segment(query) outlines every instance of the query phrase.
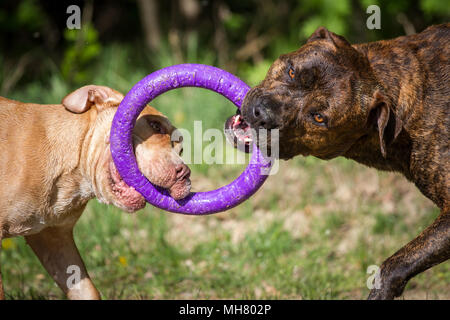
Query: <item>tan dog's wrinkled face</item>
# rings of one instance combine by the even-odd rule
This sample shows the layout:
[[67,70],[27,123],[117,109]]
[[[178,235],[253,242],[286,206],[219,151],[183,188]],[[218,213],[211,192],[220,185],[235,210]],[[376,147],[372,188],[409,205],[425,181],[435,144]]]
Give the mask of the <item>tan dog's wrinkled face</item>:
[[[144,197],[133,188],[127,185],[122,179],[115,166],[110,153],[109,134],[113,118],[118,106],[123,99],[123,95],[118,92],[107,87],[99,86],[85,86],[75,91],[64,98],[62,103],[68,110],[78,113],[90,111],[96,113],[92,122],[93,128],[86,154],[86,165],[96,196],[101,202],[110,203],[128,212],[133,212],[143,208],[146,203]],[[189,194],[191,185],[190,180],[190,170],[181,158],[182,148],[182,138],[177,141],[171,141],[172,134],[176,129],[165,116],[150,106],[146,106],[138,118],[133,131],[133,142],[135,154],[139,168],[149,181],[155,185],[167,189],[172,197],[176,200],[182,199]]]

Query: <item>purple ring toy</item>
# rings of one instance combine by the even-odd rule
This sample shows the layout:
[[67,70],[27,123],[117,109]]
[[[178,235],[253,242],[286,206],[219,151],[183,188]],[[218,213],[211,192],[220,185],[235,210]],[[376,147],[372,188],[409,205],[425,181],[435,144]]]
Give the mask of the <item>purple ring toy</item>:
[[231,101],[240,109],[243,100],[250,87],[242,81],[228,72],[212,66],[197,64],[180,64],[161,69],[147,76],[137,83],[128,93],[120,104],[112,122],[110,138],[110,147],[113,160],[123,180],[143,195],[147,202],[159,208],[172,212],[193,215],[201,215],[210,214],[227,210],[238,205],[256,192],[266,179],[271,166],[271,161],[263,156],[259,150],[254,145],[251,159],[245,171],[235,180],[229,184],[213,191],[192,193],[182,200],[175,200],[169,196],[166,190],[152,185],[140,171],[134,154],[132,140],[132,131],[137,118],[146,105],[160,94],[173,89],[183,87],[201,87],[217,92]]

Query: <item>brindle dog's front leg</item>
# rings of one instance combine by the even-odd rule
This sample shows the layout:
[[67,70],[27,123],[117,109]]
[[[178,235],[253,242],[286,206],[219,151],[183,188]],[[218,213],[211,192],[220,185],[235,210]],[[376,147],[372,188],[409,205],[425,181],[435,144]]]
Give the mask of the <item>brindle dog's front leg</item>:
[[380,280],[381,288],[377,289],[375,288],[371,290],[368,299],[392,299],[401,295],[409,279],[433,266],[450,259],[450,210],[442,210],[438,218],[417,237],[402,248],[384,262],[380,269]]
[[[84,264],[80,256],[73,238],[73,226],[68,227],[51,227],[44,230],[37,234],[25,237],[27,242],[31,247],[47,271],[53,278],[58,285],[66,294],[69,299],[100,299],[100,295],[90,279]],[[79,270],[80,281],[76,283],[76,274]],[[72,276],[75,279],[68,279]]]

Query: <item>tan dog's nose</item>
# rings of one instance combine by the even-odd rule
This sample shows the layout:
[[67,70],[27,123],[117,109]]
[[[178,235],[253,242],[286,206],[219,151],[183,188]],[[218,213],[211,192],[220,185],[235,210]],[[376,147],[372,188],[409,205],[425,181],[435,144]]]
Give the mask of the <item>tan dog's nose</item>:
[[189,178],[191,173],[190,169],[187,165],[183,164],[179,164],[175,166],[177,180],[181,180]]
[[169,193],[175,200],[179,200],[184,198],[190,193],[191,183],[189,179],[191,171],[187,165],[183,164],[178,164],[174,166],[175,178],[174,184],[169,188]]

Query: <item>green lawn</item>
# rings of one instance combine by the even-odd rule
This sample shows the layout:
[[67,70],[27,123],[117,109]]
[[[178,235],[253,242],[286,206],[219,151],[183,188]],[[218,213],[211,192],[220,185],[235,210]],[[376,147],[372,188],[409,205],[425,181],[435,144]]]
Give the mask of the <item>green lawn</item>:
[[[278,174],[271,177],[256,195],[238,207],[224,213],[201,217],[183,216],[165,212],[149,206],[136,214],[127,214],[111,206],[100,205],[95,199],[90,203],[75,229],[76,240],[95,284],[106,299],[195,299],[199,298],[274,299],[358,299],[366,297],[367,266],[381,262],[417,234],[437,216],[438,210],[411,185],[398,175],[381,173],[342,159],[325,162],[311,158],[300,158],[282,164]],[[7,297],[13,299],[64,298],[21,237],[3,241],[2,268]],[[446,262],[414,278],[407,287],[404,298],[450,298],[450,265]],[[239,168],[224,170],[219,166],[211,166],[205,174],[197,171],[193,173],[194,186],[216,187],[229,181],[231,176],[239,174]]]

